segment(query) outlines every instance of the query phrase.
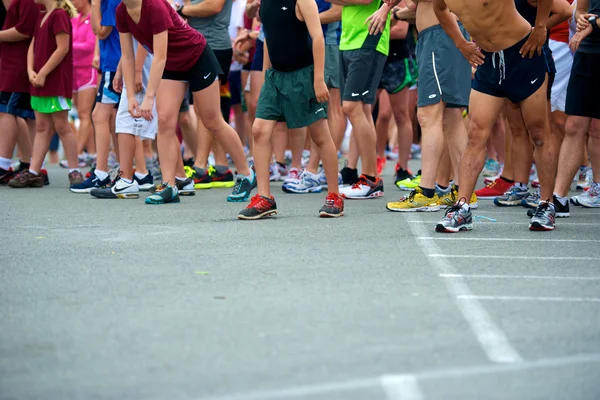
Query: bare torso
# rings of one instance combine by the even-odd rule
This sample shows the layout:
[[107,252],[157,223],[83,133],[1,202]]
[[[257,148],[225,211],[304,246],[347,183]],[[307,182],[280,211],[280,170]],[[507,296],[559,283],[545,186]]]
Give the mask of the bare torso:
[[433,7],[432,0],[417,0],[416,3],[417,3],[416,16],[416,26],[419,33],[426,29],[432,26],[441,24],[435,14]]
[[463,25],[480,48],[489,52],[494,52],[506,49],[517,43],[530,33],[531,26],[517,11],[513,0],[445,0],[446,4],[453,13],[457,15]]

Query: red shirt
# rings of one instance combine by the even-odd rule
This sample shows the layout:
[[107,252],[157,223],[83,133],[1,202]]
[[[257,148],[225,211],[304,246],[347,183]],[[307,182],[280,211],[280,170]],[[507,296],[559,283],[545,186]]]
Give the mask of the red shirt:
[[38,20],[34,37],[34,71],[39,72],[43,67],[57,48],[55,37],[61,33],[67,33],[69,36],[69,50],[67,54],[59,64],[46,78],[44,87],[40,88],[31,87],[30,92],[32,96],[48,97],[59,96],[71,99],[72,95],[73,68],[72,51],[72,30],[70,18],[66,11],[62,9],[54,9],[41,26],[41,23],[46,13],[41,13]]
[[30,43],[35,31],[36,23],[41,12],[40,6],[36,5],[33,0],[12,0],[8,9],[6,19],[2,29],[6,30],[14,27],[20,33],[31,38],[17,42],[5,42],[0,45],[0,91],[11,92],[28,93],[30,85],[27,72],[27,54]]
[[137,25],[127,12],[126,6],[122,3],[118,6],[116,16],[117,28],[120,33],[131,33],[149,52],[153,54],[153,36],[168,30],[168,44],[165,69],[174,72],[186,72],[194,66],[206,47],[206,41],[203,35],[187,25],[166,0],[142,0],[139,23]]
[[[568,21],[564,21],[564,22],[556,26],[550,30],[550,39],[561,42],[565,43],[569,43],[569,26]],[[574,0],[568,0],[571,5]]]

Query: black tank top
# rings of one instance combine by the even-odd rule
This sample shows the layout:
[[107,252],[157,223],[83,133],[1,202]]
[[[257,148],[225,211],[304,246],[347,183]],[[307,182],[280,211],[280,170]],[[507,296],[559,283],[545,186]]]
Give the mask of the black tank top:
[[313,64],[312,49],[312,42],[305,22],[299,20],[296,16],[296,0],[261,0],[260,17],[262,21],[268,52],[273,69],[284,72],[288,72],[298,70],[304,68]]

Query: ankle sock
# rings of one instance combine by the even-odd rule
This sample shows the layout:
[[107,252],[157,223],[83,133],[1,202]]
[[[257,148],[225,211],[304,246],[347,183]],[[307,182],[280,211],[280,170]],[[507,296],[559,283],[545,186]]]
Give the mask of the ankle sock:
[[450,187],[446,186],[442,186],[436,183],[436,189],[440,192],[445,194],[446,193],[450,192]]
[[227,166],[217,165],[216,164],[215,169],[219,174],[225,174],[229,169],[229,167]]
[[107,172],[101,170],[95,169],[94,172],[95,175],[102,181],[106,179],[109,175]]
[[38,173],[40,172],[29,169],[29,172],[34,175],[37,176],[40,174]]
[[433,198],[435,194],[435,189],[424,188],[420,186],[419,186],[423,192],[424,196],[428,198]]
[[73,169],[69,169],[69,174],[73,172],[78,171],[79,173],[80,169],[79,168],[75,168]]
[[20,168],[24,169],[28,169],[30,165],[30,162],[25,162],[20,160]]
[[372,176],[364,175],[366,179],[367,177],[367,179],[372,182],[376,182],[377,180],[377,178]]
[[568,202],[568,198],[557,195],[559,194],[554,193],[554,195],[559,203],[563,206],[566,206]]
[[0,168],[6,170],[10,169],[11,165],[11,159],[2,157],[0,157]]
[[510,180],[502,176],[499,178],[501,179],[508,183],[513,184],[514,182],[514,180]]
[[198,174],[202,176],[206,174],[206,168],[202,168],[194,167],[194,169],[196,172]]
[[122,179],[125,183],[130,184],[134,183],[133,182],[133,180],[130,180],[125,178],[121,178],[121,181]]
[[139,179],[144,179],[147,175],[148,177],[148,173],[144,174],[137,172],[135,172],[135,176]]
[[176,177],[176,181],[183,182],[189,178],[186,177],[182,177],[184,178],[178,177]]
[[522,191],[526,191],[528,188],[527,183],[521,183],[517,182],[513,185],[518,189]]

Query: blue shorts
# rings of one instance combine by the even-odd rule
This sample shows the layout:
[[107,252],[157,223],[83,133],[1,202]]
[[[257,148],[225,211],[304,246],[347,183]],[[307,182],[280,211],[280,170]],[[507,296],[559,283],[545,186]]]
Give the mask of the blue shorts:
[[262,71],[263,69],[264,46],[264,42],[260,40],[256,40],[256,50],[253,59],[251,67],[251,71]]
[[0,92],[0,113],[6,113],[21,118],[35,120],[35,115],[31,105],[31,98],[29,93],[22,93]]
[[101,72],[101,79],[97,94],[96,102],[104,104],[114,104],[117,109],[119,104],[121,94],[116,92],[113,87],[113,82],[116,72]]
[[241,71],[240,70],[236,71],[230,71],[229,76],[229,87],[231,96],[230,101],[230,105],[236,105],[241,104],[242,87],[241,86]]
[[472,85],[473,90],[496,97],[507,98],[515,104],[524,101],[536,92],[542,86],[545,81],[548,70],[545,54],[540,55],[536,53],[532,58],[522,57],[519,51],[528,38],[529,34],[516,44],[504,50],[492,53],[483,51],[485,58],[484,63],[478,67]]

